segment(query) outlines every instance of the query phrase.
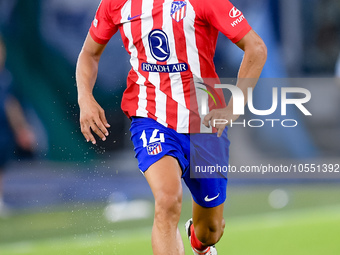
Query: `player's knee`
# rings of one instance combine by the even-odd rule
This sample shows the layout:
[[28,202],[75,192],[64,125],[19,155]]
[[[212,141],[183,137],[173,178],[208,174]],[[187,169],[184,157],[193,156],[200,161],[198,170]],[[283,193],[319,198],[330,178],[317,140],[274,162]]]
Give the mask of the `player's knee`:
[[203,222],[203,220],[200,224],[200,222],[196,225],[195,226],[195,232],[196,236],[204,245],[209,246],[216,244],[220,239],[224,233],[225,223],[224,219],[221,220],[223,221],[214,220],[207,223]]
[[180,216],[182,200],[182,198],[181,194],[170,194],[164,193],[162,194],[158,194],[156,198],[155,199],[155,218],[161,220],[167,220],[165,221],[173,220],[178,221]]

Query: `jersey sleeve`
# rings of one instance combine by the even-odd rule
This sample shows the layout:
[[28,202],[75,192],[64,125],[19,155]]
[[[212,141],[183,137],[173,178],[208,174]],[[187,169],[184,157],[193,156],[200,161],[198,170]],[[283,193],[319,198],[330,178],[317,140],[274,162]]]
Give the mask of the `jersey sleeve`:
[[205,19],[209,23],[219,31],[229,38],[233,43],[237,43],[239,41],[251,30],[251,26],[249,25],[242,12],[237,9],[232,3],[227,0],[214,0],[213,3],[210,1],[203,1],[204,5],[205,5],[203,10]]
[[89,30],[89,32],[93,40],[100,44],[106,44],[117,31],[118,27],[113,23],[113,19],[110,15],[111,1],[109,0],[102,0],[96,12],[95,17],[93,21]]

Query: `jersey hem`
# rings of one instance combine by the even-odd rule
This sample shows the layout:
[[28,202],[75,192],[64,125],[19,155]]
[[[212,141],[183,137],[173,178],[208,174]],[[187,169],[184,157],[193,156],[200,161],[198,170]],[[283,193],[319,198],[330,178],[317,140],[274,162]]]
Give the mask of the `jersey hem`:
[[245,28],[241,30],[241,31],[236,37],[231,40],[234,43],[236,43],[240,41],[244,36],[250,32],[252,28],[249,26]]
[[100,44],[107,44],[109,40],[106,39],[102,39],[95,35],[95,34],[91,28],[89,31],[90,35],[94,41]]

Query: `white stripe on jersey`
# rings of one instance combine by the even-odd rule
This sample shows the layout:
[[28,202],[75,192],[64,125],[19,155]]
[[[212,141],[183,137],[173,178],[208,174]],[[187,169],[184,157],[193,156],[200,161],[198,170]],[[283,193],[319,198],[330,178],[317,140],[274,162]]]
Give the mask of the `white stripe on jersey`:
[[121,23],[123,23],[123,28],[125,36],[129,39],[129,44],[128,48],[131,54],[130,62],[133,69],[137,74],[138,76],[137,85],[139,85],[138,106],[136,113],[136,116],[147,117],[147,111],[146,109],[147,103],[146,96],[147,98],[146,87],[144,84],[146,80],[138,71],[139,64],[138,57],[137,49],[133,43],[133,39],[131,29],[131,22],[128,22],[124,23],[124,22],[124,18],[128,17],[131,13],[131,0],[128,0],[121,10],[121,16],[122,18]]
[[[168,125],[166,122],[166,104],[167,98],[164,93],[160,91],[160,74],[156,72],[149,72],[149,80],[155,87],[155,116],[157,117],[157,121],[163,125],[167,127]],[[143,45],[149,45],[148,38],[148,34],[152,31],[153,25],[153,20],[152,13],[153,5],[154,1],[143,1],[142,6],[142,13],[147,13],[147,17],[143,16],[142,23],[142,33]],[[145,48],[145,53],[147,58],[147,62],[155,64],[158,62],[152,57],[150,50],[147,48]]]

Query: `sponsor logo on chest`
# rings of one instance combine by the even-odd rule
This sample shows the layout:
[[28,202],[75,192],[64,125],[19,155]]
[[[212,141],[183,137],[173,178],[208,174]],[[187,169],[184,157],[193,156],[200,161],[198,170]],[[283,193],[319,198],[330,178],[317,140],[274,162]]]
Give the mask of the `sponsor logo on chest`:
[[[167,34],[162,30],[158,29],[154,29],[149,33],[148,38],[149,49],[152,57],[159,62],[165,62],[169,59],[171,55],[170,46]],[[147,72],[170,73],[183,72],[188,70],[189,68],[187,63],[159,64],[143,62],[141,65],[142,70]]]

